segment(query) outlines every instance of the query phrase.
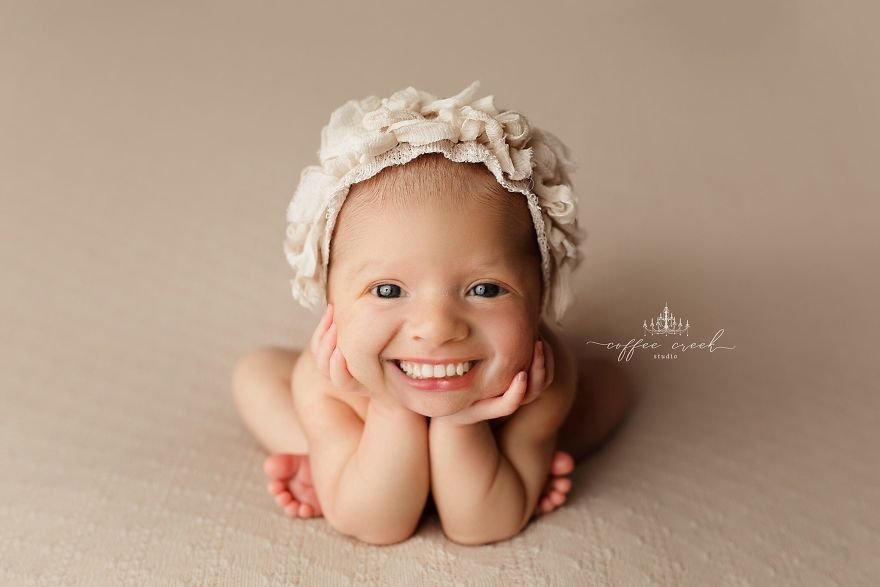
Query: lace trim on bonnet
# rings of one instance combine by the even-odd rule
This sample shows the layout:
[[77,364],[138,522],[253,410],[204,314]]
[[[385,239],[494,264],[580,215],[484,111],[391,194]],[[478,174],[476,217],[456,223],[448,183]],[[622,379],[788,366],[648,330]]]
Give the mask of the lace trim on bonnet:
[[559,322],[572,301],[571,274],[581,261],[579,245],[586,235],[578,226],[576,218],[577,197],[572,190],[569,175],[576,167],[569,154],[569,149],[553,134],[531,126],[525,116],[513,111],[498,111],[492,95],[474,100],[480,81],[475,82],[454,97],[442,99],[412,87],[396,92],[389,98],[369,97],[359,101],[350,100],[333,112],[328,125],[323,128],[319,153],[320,165],[309,165],[302,171],[299,184],[287,209],[285,255],[296,276],[290,280],[293,298],[310,310],[320,310],[326,303],[327,266],[331,240],[337,216],[352,185],[370,178],[391,165],[402,165],[425,153],[442,153],[449,161],[483,163],[506,189],[526,196],[540,247],[544,288],[542,312]]

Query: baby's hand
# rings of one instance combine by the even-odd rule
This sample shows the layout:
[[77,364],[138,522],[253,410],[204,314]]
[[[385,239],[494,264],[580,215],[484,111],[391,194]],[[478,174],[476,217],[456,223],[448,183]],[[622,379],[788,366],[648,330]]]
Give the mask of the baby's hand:
[[432,418],[432,422],[440,422],[463,426],[469,425],[479,422],[507,416],[513,413],[521,406],[536,400],[552,381],[553,375],[553,365],[552,352],[548,354],[546,360],[544,354],[545,343],[542,339],[535,342],[535,347],[528,375],[523,371],[519,372],[508,388],[502,395],[482,400],[457,413],[447,416]]
[[346,361],[337,345],[337,331],[335,322],[333,318],[333,310],[332,305],[328,304],[326,311],[313,334],[310,344],[310,349],[316,360],[319,369],[323,375],[331,380],[335,387],[347,393],[367,394],[367,390],[349,372]]
[[555,364],[552,349],[542,337],[539,337],[532,363],[533,367],[539,353],[541,363],[543,367],[543,383],[539,385],[537,382],[533,387],[530,383],[529,391],[519,406],[528,404],[539,398],[543,391],[550,387],[554,379],[555,371]]

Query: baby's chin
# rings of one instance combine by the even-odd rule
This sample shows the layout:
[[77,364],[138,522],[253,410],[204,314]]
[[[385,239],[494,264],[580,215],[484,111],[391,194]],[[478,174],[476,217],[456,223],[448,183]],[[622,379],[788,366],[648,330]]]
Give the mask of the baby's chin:
[[398,401],[409,410],[420,415],[432,418],[436,418],[448,416],[455,414],[482,400],[486,396],[474,390],[468,390],[461,393],[450,392],[404,393],[402,397],[397,395]]
[[408,401],[402,401],[403,405],[412,412],[431,418],[438,418],[452,415],[459,412],[469,404],[459,405],[454,405],[460,402],[436,402],[412,401],[411,398],[407,398]]

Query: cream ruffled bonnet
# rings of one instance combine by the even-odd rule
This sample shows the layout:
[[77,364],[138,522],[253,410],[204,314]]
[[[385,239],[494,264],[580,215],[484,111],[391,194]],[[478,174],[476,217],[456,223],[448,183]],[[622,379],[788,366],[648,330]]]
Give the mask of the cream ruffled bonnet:
[[404,164],[425,153],[442,153],[449,161],[483,163],[508,191],[521,193],[527,198],[541,253],[544,288],[541,311],[558,323],[572,301],[571,274],[581,261],[578,248],[585,235],[576,224],[577,197],[572,190],[569,173],[575,169],[567,147],[553,134],[531,126],[525,116],[516,112],[496,109],[492,95],[474,100],[480,81],[475,81],[456,96],[443,99],[411,87],[396,92],[389,98],[369,97],[359,101],[350,100],[333,112],[321,135],[320,164],[307,166],[301,173],[299,184],[287,209],[285,255],[295,274],[291,282],[293,297],[309,310],[320,310],[326,303],[327,266],[335,221],[351,185],[368,179],[388,166]]

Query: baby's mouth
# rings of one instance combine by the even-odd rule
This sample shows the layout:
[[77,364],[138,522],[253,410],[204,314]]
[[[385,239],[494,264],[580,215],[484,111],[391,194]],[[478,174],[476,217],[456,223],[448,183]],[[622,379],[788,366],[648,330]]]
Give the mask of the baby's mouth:
[[390,361],[409,378],[416,379],[442,379],[446,378],[451,379],[465,375],[479,363],[479,360],[471,360],[459,363],[451,363],[438,365],[422,364],[394,359]]

